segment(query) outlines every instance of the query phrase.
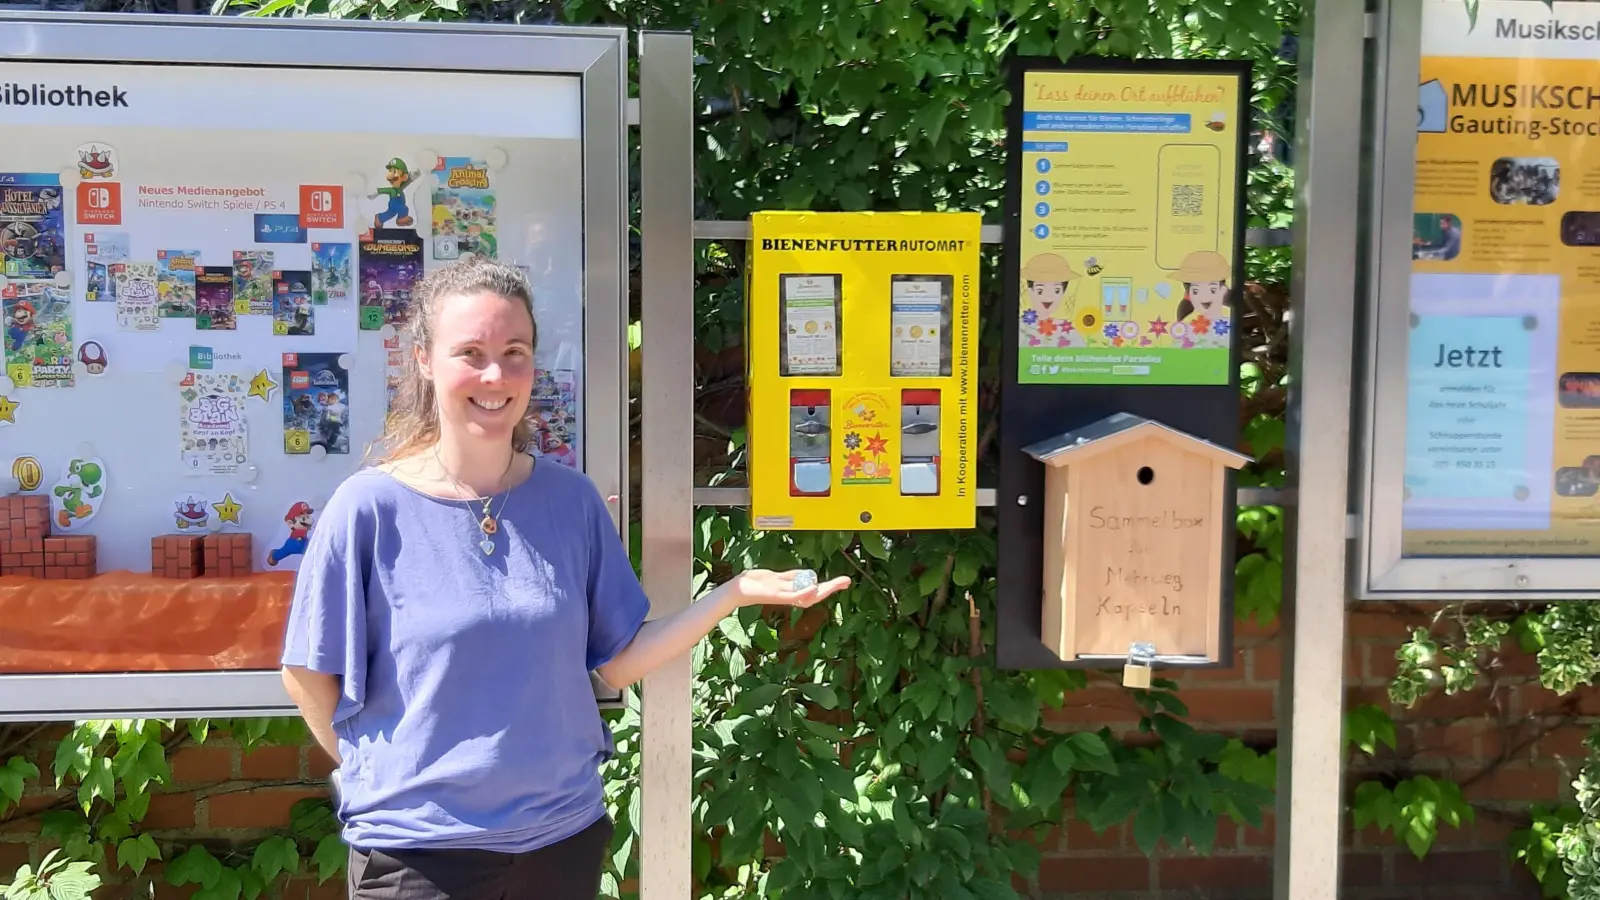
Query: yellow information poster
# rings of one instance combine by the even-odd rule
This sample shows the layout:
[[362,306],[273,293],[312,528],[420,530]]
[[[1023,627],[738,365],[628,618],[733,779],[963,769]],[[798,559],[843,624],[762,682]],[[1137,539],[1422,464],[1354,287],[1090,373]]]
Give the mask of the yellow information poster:
[[1231,382],[1230,357],[1239,266],[1236,256],[1240,154],[1249,124],[1242,120],[1239,74],[1037,70],[1023,74],[1020,209],[1018,376],[1019,383],[1224,385]]
[[1600,553],[1600,165],[1600,5],[1583,2],[1532,3],[1483,0],[1475,23],[1458,0],[1426,0],[1420,81],[1408,352],[1402,554],[1409,556],[1584,556]]

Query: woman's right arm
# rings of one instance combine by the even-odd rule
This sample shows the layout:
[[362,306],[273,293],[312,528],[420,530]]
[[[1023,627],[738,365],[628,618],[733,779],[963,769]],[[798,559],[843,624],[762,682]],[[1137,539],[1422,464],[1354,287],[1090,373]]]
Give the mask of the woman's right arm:
[[332,726],[333,716],[341,694],[337,676],[316,672],[301,666],[286,666],[282,667],[282,678],[291,700],[295,703],[314,738],[336,765],[341,762],[337,739]]

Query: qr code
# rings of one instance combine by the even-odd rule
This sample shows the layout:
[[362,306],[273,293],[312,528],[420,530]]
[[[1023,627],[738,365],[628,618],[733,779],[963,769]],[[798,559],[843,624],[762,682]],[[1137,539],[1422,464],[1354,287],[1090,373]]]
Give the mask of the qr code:
[[1192,217],[1201,215],[1204,198],[1204,185],[1179,184],[1172,187],[1171,194],[1171,211],[1174,216]]

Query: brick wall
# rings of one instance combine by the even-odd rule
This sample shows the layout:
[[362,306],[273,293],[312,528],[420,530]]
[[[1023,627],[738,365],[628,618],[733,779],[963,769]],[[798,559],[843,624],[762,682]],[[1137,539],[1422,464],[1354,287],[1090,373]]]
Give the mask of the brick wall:
[[[1478,807],[1476,823],[1462,829],[1443,828],[1433,849],[1422,861],[1374,828],[1345,835],[1343,898],[1350,900],[1416,900],[1433,897],[1468,900],[1539,900],[1539,888],[1520,862],[1512,859],[1504,843],[1533,803],[1569,798],[1571,777],[1582,764],[1589,717],[1600,714],[1600,700],[1581,697],[1563,701],[1537,685],[1537,667],[1530,656],[1511,655],[1470,695],[1432,698],[1407,711],[1389,709],[1385,688],[1395,669],[1394,653],[1412,626],[1426,626],[1431,609],[1372,608],[1351,614],[1345,667],[1347,707],[1368,701],[1388,710],[1397,723],[1397,748],[1372,761],[1360,755],[1345,780],[1346,792],[1375,773],[1444,775],[1464,784],[1465,797]],[[1152,860],[1141,855],[1125,827],[1098,835],[1082,824],[1071,824],[1049,839],[1034,896],[1051,900],[1134,900],[1138,898],[1233,900],[1271,897],[1275,828],[1270,812],[1262,829],[1239,828],[1223,821],[1211,857],[1166,851]],[[1180,677],[1181,693],[1196,726],[1238,735],[1257,746],[1275,741],[1282,646],[1276,630],[1240,624],[1233,667]],[[1066,708],[1048,714],[1057,727],[1131,727],[1139,718],[1135,707],[1118,689],[1091,689],[1068,697]]]
[[[1447,897],[1451,900],[1538,900],[1538,889],[1522,865],[1510,857],[1504,841],[1532,803],[1562,799],[1584,755],[1582,743],[1592,717],[1600,715],[1600,699],[1583,695],[1563,700],[1538,687],[1533,659],[1514,654],[1469,696],[1430,699],[1409,713],[1391,711],[1397,722],[1397,750],[1360,762],[1346,779],[1347,790],[1372,772],[1440,774],[1459,781],[1478,810],[1477,822],[1460,830],[1444,828],[1433,851],[1422,861],[1374,828],[1346,836],[1344,898],[1359,900]],[[1100,835],[1074,822],[1052,836],[1045,846],[1039,881],[1026,892],[1042,900],[1245,900],[1270,896],[1274,831],[1270,812],[1262,829],[1237,828],[1223,821],[1211,857],[1169,852],[1149,860],[1141,854],[1124,826]],[[146,823],[160,838],[248,841],[286,823],[291,806],[302,797],[323,795],[329,760],[315,747],[267,747],[243,754],[225,742],[180,750],[172,758],[174,785],[153,801]],[[1282,653],[1276,630],[1241,625],[1233,668],[1185,675],[1181,692],[1195,725],[1242,736],[1256,746],[1271,746],[1276,732],[1276,704]],[[1426,624],[1429,610],[1353,613],[1346,662],[1347,704],[1373,702],[1387,709],[1384,688],[1394,671],[1394,653],[1410,626]],[[1134,706],[1121,690],[1092,688],[1069,696],[1065,709],[1047,713],[1056,728],[1132,728],[1138,717]],[[6,873],[41,849],[26,828],[0,823],[0,872]],[[303,878],[291,883],[283,897],[301,900],[342,898],[342,885]],[[48,771],[53,741],[39,750],[41,771]],[[158,881],[156,897],[186,897]],[[31,797],[25,803],[33,809],[50,798]],[[99,900],[124,896],[110,891]]]
[[[326,797],[326,779],[332,767],[329,758],[317,747],[259,747],[246,754],[224,739],[212,738],[203,746],[184,747],[169,756],[173,779],[163,792],[155,795],[140,829],[150,832],[158,841],[206,842],[218,850],[230,844],[250,844],[288,824],[291,807],[305,797]],[[0,824],[0,879],[8,879],[17,866],[29,861],[36,862],[49,847],[37,839],[37,820]],[[283,900],[343,900],[345,892],[338,878],[319,886],[313,876],[287,881],[280,895]],[[65,729],[44,734],[34,760],[49,782],[54,746]],[[153,877],[154,897],[188,899],[195,887],[173,888],[164,882],[158,865],[145,869]],[[136,883],[104,887],[94,900],[119,900],[152,896],[139,891]],[[20,808],[30,812],[56,803],[55,795],[26,796]]]

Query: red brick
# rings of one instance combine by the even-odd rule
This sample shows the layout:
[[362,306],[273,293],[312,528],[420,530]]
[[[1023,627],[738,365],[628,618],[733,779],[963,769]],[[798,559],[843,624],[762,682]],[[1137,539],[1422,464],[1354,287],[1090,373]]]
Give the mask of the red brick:
[[212,795],[207,801],[210,825],[214,828],[272,828],[289,824],[292,806],[304,798],[327,798],[327,791],[310,791],[299,789],[258,788]]
[[254,780],[279,780],[298,779],[300,775],[300,748],[291,746],[260,747],[241,757],[240,769],[242,778]]
[[1100,687],[1092,687],[1066,694],[1062,709],[1045,708],[1044,713],[1045,721],[1060,724],[1083,724],[1100,725],[1118,722],[1138,722],[1140,715],[1131,694],[1118,688]]
[[337,768],[331,757],[318,745],[312,743],[307,750],[307,761],[308,777],[317,780],[327,780]]
[[172,755],[171,762],[174,782],[178,784],[213,783],[233,779],[233,763],[234,751],[226,747],[202,746],[183,747]]
[[1238,845],[1242,848],[1248,847],[1255,848],[1268,848],[1275,845],[1275,830],[1276,826],[1275,817],[1271,810],[1263,813],[1261,827],[1257,828],[1246,825],[1239,826]]
[[1422,725],[1410,726],[1411,752],[1432,757],[1452,759],[1482,759],[1479,740],[1484,730],[1484,723],[1475,721],[1445,725]]
[[1544,760],[1567,760],[1580,766],[1587,756],[1588,750],[1584,743],[1591,731],[1591,726],[1574,726],[1555,727],[1540,739],[1536,747],[1537,756]]
[[145,817],[140,824],[142,828],[149,830],[171,830],[193,828],[195,824],[195,811],[196,797],[194,793],[183,792],[179,793],[152,793],[150,807]]
[[1521,765],[1504,765],[1496,768],[1462,788],[1465,795],[1471,801],[1497,800],[1518,801],[1546,801],[1559,799],[1565,782],[1555,769],[1525,767]]
[[0,843],[0,879],[10,881],[11,875],[21,866],[30,863],[29,844],[21,842],[9,841]]
[[1497,884],[1502,882],[1504,869],[1503,864],[1508,855],[1503,848],[1488,850],[1461,851],[1434,849],[1420,860],[1408,851],[1395,854],[1393,860],[1395,885],[1454,885]]
[[1241,647],[1235,647],[1232,665],[1226,668],[1191,669],[1183,673],[1180,684],[1195,683],[1216,683],[1241,682],[1245,679],[1246,665],[1246,650]]
[[1276,683],[1282,678],[1282,646],[1276,642],[1258,644],[1250,649],[1250,679],[1255,682]]
[[1189,710],[1186,718],[1191,724],[1202,723],[1228,724],[1243,723],[1269,723],[1275,720],[1275,696],[1271,689],[1238,689],[1217,688],[1182,690],[1177,696]]
[[1268,856],[1249,856],[1173,857],[1160,860],[1158,872],[1160,886],[1163,892],[1175,889],[1245,890],[1270,888],[1272,884],[1271,861]]
[[1347,620],[1347,636],[1354,639],[1365,638],[1387,638],[1404,639],[1413,625],[1426,625],[1426,618],[1422,616],[1412,617],[1403,615],[1392,609],[1378,610],[1358,610],[1351,613]]
[[1123,857],[1067,858],[1045,858],[1040,864],[1039,887],[1047,893],[1080,893],[1122,891],[1145,891],[1150,887],[1150,861],[1140,855]]
[[1384,854],[1372,851],[1359,851],[1343,853],[1341,878],[1344,885],[1351,887],[1379,886],[1385,883]]
[[1120,824],[1110,826],[1102,833],[1096,833],[1087,822],[1076,819],[1067,821],[1062,833],[1064,849],[1069,852],[1118,850],[1124,848],[1125,827]]

